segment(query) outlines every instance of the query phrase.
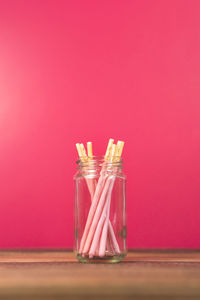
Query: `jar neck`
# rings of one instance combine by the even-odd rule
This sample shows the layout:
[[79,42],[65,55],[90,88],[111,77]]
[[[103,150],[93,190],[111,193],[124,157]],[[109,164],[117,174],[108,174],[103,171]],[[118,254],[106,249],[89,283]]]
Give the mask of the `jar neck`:
[[114,161],[110,162],[111,161],[105,161],[104,157],[93,157],[93,158],[87,161],[85,161],[81,160],[77,161],[77,164],[79,172],[84,173],[90,174],[99,173],[113,173],[113,172],[117,173],[121,173],[123,168],[123,162],[120,158],[118,161],[117,157]]

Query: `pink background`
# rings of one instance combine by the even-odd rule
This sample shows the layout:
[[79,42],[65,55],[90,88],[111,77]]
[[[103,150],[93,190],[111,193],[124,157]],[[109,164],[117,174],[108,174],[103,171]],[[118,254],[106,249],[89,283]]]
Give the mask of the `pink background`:
[[127,191],[128,245],[132,248],[200,248],[200,4],[199,0],[141,1],[67,1],[63,0],[51,1],[20,1],[0,0],[0,229],[0,248],[32,247],[73,247],[73,178],[76,156],[75,143],[81,141],[93,140],[96,154],[103,154],[109,137],[125,140],[124,160],[126,173],[128,177]]

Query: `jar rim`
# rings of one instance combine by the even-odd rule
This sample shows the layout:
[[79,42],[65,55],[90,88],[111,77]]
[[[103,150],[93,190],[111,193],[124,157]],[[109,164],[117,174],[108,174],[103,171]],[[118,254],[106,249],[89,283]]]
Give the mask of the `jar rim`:
[[84,157],[79,157],[79,158],[76,162],[77,165],[85,167],[88,166],[93,166],[105,164],[107,166],[119,166],[123,164],[123,162],[121,158],[122,157],[116,156],[115,157],[115,158],[119,158],[119,160],[111,162],[112,161],[107,161],[105,160],[105,156],[92,156],[92,159],[91,159],[87,161],[83,161]]

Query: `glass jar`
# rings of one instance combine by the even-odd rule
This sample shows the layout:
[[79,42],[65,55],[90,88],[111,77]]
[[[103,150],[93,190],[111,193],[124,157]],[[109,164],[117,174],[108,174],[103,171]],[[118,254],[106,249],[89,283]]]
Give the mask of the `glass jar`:
[[126,178],[123,172],[122,164],[123,164],[121,159],[114,162],[106,162],[103,157],[94,157],[90,161],[84,162],[80,160],[77,161],[78,171],[74,177],[75,181],[75,201],[74,205],[75,233],[75,241],[74,248],[77,259],[81,262],[104,262],[113,263],[121,261],[126,255],[126,221],[125,202],[126,198],[125,191]]

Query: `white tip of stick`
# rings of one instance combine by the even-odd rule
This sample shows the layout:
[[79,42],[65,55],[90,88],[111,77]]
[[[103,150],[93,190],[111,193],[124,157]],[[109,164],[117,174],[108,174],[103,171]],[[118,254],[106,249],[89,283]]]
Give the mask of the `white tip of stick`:
[[116,160],[119,161],[122,154],[123,149],[124,145],[124,141],[118,141],[117,143],[116,156]]
[[124,145],[124,141],[119,141],[119,156],[123,155],[122,154],[123,149]]
[[105,156],[105,160],[109,160],[109,158],[111,154],[112,147],[114,140],[115,139],[109,139],[109,140],[106,152]]
[[88,159],[84,145],[82,143],[80,144],[82,156],[83,157],[83,161],[87,161]]
[[116,144],[114,144],[112,146],[111,155],[110,159],[112,163],[115,159],[116,149],[116,146],[117,148]]
[[92,142],[87,142],[87,150],[89,159],[92,159],[93,155],[92,144]]

